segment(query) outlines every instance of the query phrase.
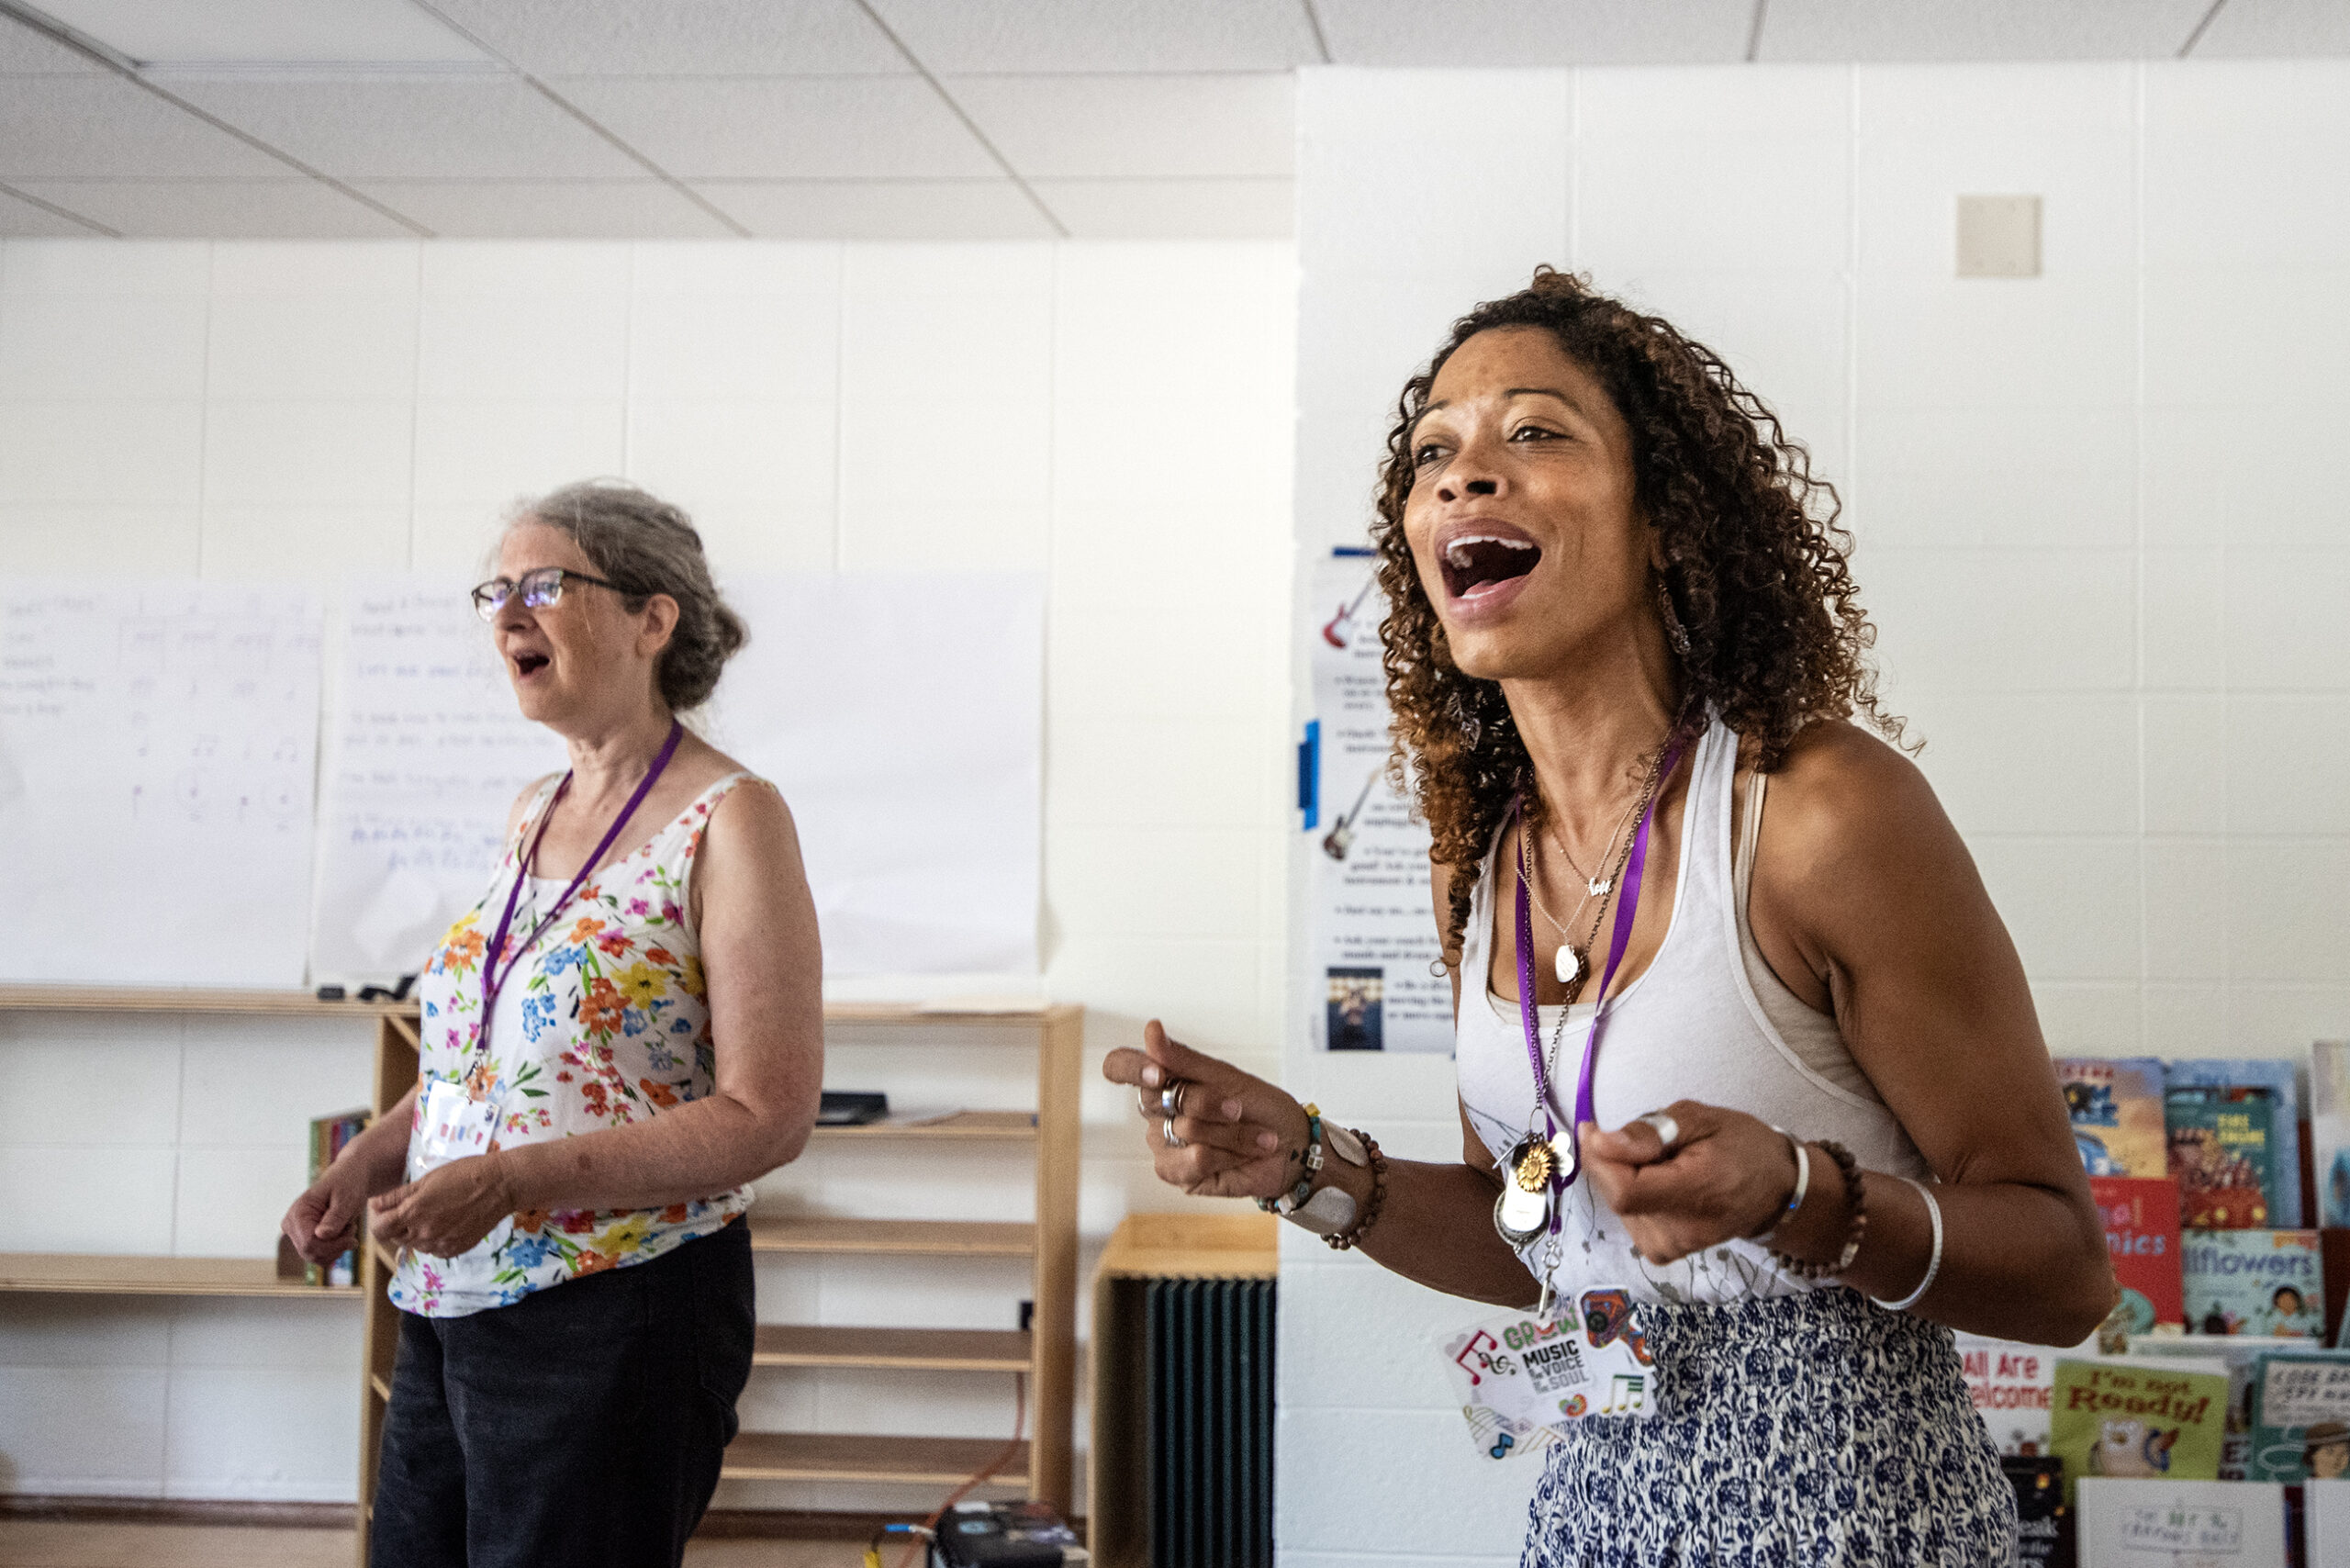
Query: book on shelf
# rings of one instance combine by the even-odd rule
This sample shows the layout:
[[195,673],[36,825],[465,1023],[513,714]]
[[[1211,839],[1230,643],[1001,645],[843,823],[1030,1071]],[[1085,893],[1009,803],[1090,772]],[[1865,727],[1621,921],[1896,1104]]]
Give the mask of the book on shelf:
[[2003,1456],[2031,1457],[2049,1453],[2050,1407],[2055,1363],[2063,1350],[1961,1332],[1954,1337],[1971,1402]]
[[2311,1480],[2304,1484],[2306,1546],[2305,1562],[2311,1565],[2350,1563],[2350,1480]]
[[2269,1214],[2266,1224],[2283,1228],[2297,1228],[2315,1223],[2303,1215],[2301,1200],[2301,1119],[2305,1102],[2300,1087],[2300,1065],[2290,1058],[2195,1058],[2170,1061],[2165,1070],[2166,1088],[2265,1092],[2270,1111],[2269,1179],[2265,1188]]
[[2083,1163],[2090,1175],[2162,1178],[2169,1174],[2165,1144],[2164,1064],[2157,1058],[2064,1058],[2054,1063]]
[[2276,1182],[2273,1128],[2275,1107],[2264,1089],[2197,1086],[2169,1089],[2165,1099],[2169,1173],[2180,1185],[2183,1226],[2189,1231],[2266,1228],[2272,1224]]
[[2183,1282],[2189,1333],[2199,1335],[2261,1335],[2321,1343],[2323,1330],[2323,1287],[2321,1240],[2319,1231],[2255,1229],[2188,1232],[2182,1238]]
[[2184,1326],[2185,1318],[2182,1290],[2180,1206],[2178,1184],[2168,1179],[2093,1176],[2088,1181],[2101,1219],[2122,1305],[2127,1309],[2126,1331],[2134,1336],[2149,1334],[2159,1326]]
[[2051,1449],[2064,1462],[2069,1502],[2076,1483],[2087,1476],[2217,1480],[2222,1447],[2228,1387],[2226,1372],[2211,1363],[2204,1370],[2188,1370],[2194,1363],[2143,1358],[2078,1359],[2060,1356],[2054,1369],[2051,1417]]
[[[313,1183],[321,1176],[346,1145],[368,1126],[369,1112],[361,1108],[311,1120],[309,1124],[309,1179]],[[349,1286],[357,1283],[357,1246],[325,1264],[306,1263],[305,1282],[316,1286]]]
[[2202,1568],[2224,1564],[2244,1568],[2282,1568],[2287,1562],[2286,1492],[2281,1485],[2180,1478],[2110,1479],[2091,1477],[2080,1481],[2075,1510],[2078,1568]]
[[2274,1351],[2303,1348],[2303,1341],[2266,1336],[2196,1337],[2154,1337],[2132,1342],[2132,1353],[2167,1359],[2184,1357],[2201,1366],[2217,1365],[2230,1380],[2219,1480],[2251,1480],[2252,1417],[2253,1389],[2262,1356]]
[[2319,1223],[2323,1226],[2350,1228],[2350,1040],[2319,1040],[2312,1045],[2311,1065],[2311,1129]]
[[2063,1462],[2051,1455],[2002,1455],[2002,1470],[2016,1492],[2019,1521],[2019,1547],[2016,1562],[2022,1568],[2062,1568],[2073,1562],[2069,1512],[2064,1502]]
[[2296,1484],[2311,1479],[2338,1480],[2350,1475],[2350,1352],[2298,1349],[2266,1351],[2259,1357],[2252,1383],[2249,1480]]

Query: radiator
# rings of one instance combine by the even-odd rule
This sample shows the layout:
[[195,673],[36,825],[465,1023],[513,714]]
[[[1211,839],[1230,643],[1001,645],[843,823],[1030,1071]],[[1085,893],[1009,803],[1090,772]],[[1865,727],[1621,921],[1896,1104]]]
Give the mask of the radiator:
[[1147,1455],[1152,1568],[1271,1568],[1276,1281],[1270,1278],[1154,1279],[1147,1283]]

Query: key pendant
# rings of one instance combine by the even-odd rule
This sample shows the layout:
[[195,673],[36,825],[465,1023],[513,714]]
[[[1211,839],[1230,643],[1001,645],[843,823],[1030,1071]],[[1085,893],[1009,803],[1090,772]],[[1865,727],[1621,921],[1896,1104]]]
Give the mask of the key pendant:
[[1584,973],[1584,958],[1583,953],[1571,944],[1562,942],[1557,951],[1555,961],[1555,971],[1561,986],[1573,987]]
[[1546,1275],[1542,1282],[1539,1301],[1535,1310],[1535,1317],[1538,1323],[1546,1323],[1551,1320],[1556,1309],[1557,1300],[1555,1287],[1550,1278]]

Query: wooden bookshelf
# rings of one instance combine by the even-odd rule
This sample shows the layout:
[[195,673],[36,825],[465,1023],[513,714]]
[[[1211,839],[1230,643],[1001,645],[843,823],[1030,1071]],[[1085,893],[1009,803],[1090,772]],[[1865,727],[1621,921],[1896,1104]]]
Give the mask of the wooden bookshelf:
[[749,1220],[754,1252],[1031,1257],[1036,1252],[1036,1226],[1017,1223],[969,1221],[876,1220],[837,1216],[768,1217],[754,1210]]
[[417,1013],[413,1002],[320,1001],[312,993],[299,991],[0,985],[0,1010],[204,1013],[256,1015],[341,1016],[374,1019]]
[[315,1286],[279,1276],[274,1259],[17,1253],[0,1255],[0,1292],[43,1292],[63,1294],[195,1297],[258,1297],[291,1299],[356,1300],[361,1294],[355,1286]]
[[[721,1473],[723,1478],[738,1480],[895,1483],[946,1487],[958,1485],[1005,1450],[1005,1444],[998,1439],[938,1438],[885,1435],[744,1432],[729,1446]],[[1029,1472],[1033,1444],[1017,1444],[1002,1471],[989,1484],[1023,1490],[1034,1487]]]
[[883,1123],[849,1126],[816,1128],[812,1136],[821,1141],[903,1139],[960,1141],[1033,1141],[1037,1136],[1036,1117],[1032,1112],[966,1111],[935,1122],[916,1125]]
[[1003,1330],[952,1330],[806,1326],[768,1324],[757,1327],[754,1358],[755,1365],[1010,1372],[1031,1370],[1033,1337],[1029,1332]]

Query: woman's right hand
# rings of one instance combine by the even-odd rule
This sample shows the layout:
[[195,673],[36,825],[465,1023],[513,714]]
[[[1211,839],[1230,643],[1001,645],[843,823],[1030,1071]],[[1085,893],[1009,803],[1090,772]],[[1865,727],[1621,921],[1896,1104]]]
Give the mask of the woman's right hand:
[[[1308,1137],[1308,1117],[1301,1103],[1279,1087],[1172,1040],[1156,1019],[1146,1025],[1144,1049],[1117,1048],[1103,1062],[1103,1076],[1113,1082],[1135,1087],[1158,1179],[1194,1196],[1273,1198],[1292,1190],[1304,1173],[1303,1159]],[[1169,1144],[1159,1093],[1180,1083],[1181,1114],[1170,1119],[1178,1143]]]
[[357,1219],[364,1210],[369,1194],[367,1179],[358,1159],[341,1159],[292,1203],[280,1226],[296,1249],[307,1261],[325,1265],[354,1245]]

